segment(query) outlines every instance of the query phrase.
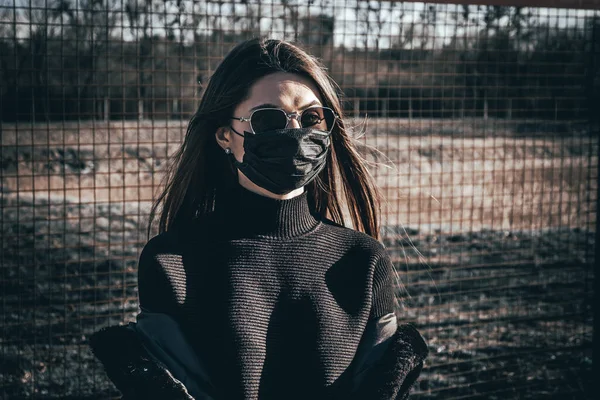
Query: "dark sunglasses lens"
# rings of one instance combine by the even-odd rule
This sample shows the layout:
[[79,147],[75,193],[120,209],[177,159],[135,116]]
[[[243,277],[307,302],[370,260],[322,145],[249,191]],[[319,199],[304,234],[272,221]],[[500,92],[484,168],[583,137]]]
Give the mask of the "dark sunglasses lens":
[[316,129],[328,132],[332,130],[335,121],[335,117],[333,112],[330,108],[316,107],[312,107],[305,110],[302,114],[301,119],[301,123],[302,127],[306,128],[310,127]]
[[255,133],[258,133],[266,131],[285,128],[287,121],[286,116],[282,110],[272,109],[266,109],[262,110],[258,110],[253,113],[250,122]]

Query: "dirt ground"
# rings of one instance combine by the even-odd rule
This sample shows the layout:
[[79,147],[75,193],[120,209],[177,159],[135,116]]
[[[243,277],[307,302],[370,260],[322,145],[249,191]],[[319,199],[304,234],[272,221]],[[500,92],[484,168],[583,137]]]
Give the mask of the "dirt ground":
[[[389,200],[384,209],[384,241],[398,271],[399,318],[415,323],[429,343],[430,354],[413,397],[419,399],[591,399],[592,300],[599,143],[572,127],[563,132],[529,132],[527,127],[497,129],[497,136],[478,126],[459,136],[460,125],[427,123],[409,129],[399,124],[375,124],[373,133],[360,140],[382,152],[364,149],[368,161],[381,163],[372,172]],[[87,336],[102,327],[134,320],[137,310],[137,258],[144,241],[149,200],[159,186],[162,167],[181,139],[181,125],[119,126],[4,127],[1,145],[0,252],[0,399],[118,399],[118,394],[87,347]]]

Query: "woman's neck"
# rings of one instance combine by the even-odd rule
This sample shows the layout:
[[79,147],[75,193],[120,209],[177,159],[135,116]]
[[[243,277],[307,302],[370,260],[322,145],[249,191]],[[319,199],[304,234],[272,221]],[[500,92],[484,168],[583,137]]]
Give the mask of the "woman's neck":
[[304,187],[301,187],[292,191],[288,193],[282,194],[276,194],[269,191],[257,185],[248,179],[242,172],[238,170],[239,184],[244,188],[252,192],[271,198],[280,200],[284,200],[293,198],[303,193],[304,191]]
[[237,237],[260,235],[275,237],[294,237],[312,230],[318,223],[318,219],[312,215],[307,198],[308,192],[303,191],[292,198],[284,199],[269,197],[252,191],[240,185],[236,185],[229,190],[221,192],[215,203],[215,211],[212,218],[216,223],[216,229],[221,230],[226,236]]

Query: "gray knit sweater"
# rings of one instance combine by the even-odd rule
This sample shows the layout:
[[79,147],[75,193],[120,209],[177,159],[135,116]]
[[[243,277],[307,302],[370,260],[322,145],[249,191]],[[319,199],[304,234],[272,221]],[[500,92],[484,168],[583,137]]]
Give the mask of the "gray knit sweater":
[[178,321],[194,350],[209,368],[210,378],[217,390],[214,397],[224,399],[259,399],[326,398],[344,390],[356,351],[368,321],[395,311],[392,264],[383,246],[370,236],[314,216],[310,210],[306,193],[288,200],[274,200],[237,186],[219,201],[216,210],[184,228],[161,234],[149,241],[140,255],[138,282],[140,306],[153,312],[170,314]]

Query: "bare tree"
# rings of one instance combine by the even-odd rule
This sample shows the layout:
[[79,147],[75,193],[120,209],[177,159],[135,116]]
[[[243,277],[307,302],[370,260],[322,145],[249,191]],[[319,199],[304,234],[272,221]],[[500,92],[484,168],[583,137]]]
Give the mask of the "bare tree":
[[[48,119],[48,105],[44,100],[48,98],[48,81],[45,73],[48,69],[48,46],[49,40],[56,36],[56,24],[57,14],[55,10],[57,6],[54,2],[48,8],[44,8],[44,0],[31,0],[27,7],[20,8],[6,9],[6,14],[12,21],[10,36],[12,36],[12,52],[1,57],[2,61],[2,68],[6,86],[11,91],[10,95],[17,104],[17,109],[24,98],[29,100],[29,107],[31,118],[34,122],[38,116]],[[31,93],[19,93],[19,86],[24,86],[25,81],[31,88]],[[26,39],[19,40],[20,36]]]
[[102,69],[98,67],[101,62],[106,63],[109,45],[116,22],[116,8],[119,0],[58,0],[55,12],[61,19],[62,23],[67,22],[67,29],[63,29],[62,39],[70,48],[70,52],[76,55],[73,65],[77,65],[77,73],[70,76],[71,84],[75,89],[74,95],[77,100],[77,114],[101,115],[106,119],[109,113],[107,100],[109,95],[103,85],[97,85],[98,82],[105,82],[107,78],[107,68]]
[[152,0],[126,0],[125,5],[125,14],[126,14],[130,32],[136,44],[136,62],[135,66],[138,78],[136,84],[137,106],[137,115],[140,120],[145,118],[144,100],[146,96],[146,84],[151,83],[147,81],[152,78],[145,70],[152,47],[150,29],[151,25],[150,18],[152,4]]

